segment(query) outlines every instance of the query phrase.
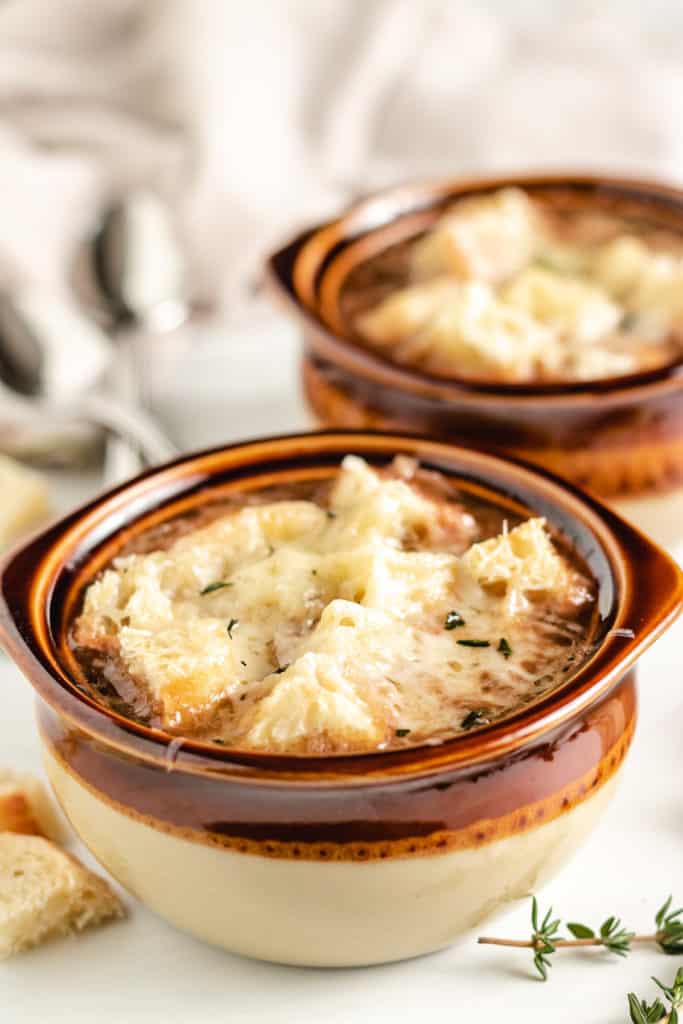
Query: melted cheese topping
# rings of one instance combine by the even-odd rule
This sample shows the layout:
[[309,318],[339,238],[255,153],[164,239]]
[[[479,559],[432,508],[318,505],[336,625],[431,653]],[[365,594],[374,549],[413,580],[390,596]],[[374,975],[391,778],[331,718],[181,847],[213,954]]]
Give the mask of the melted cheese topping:
[[515,382],[535,380],[584,380],[623,375],[659,365],[680,354],[680,334],[683,329],[683,258],[651,250],[642,240],[626,234],[589,247],[585,241],[574,244],[557,238],[530,199],[519,189],[505,189],[491,195],[458,201],[412,249],[410,266],[411,281],[356,318],[357,331],[371,344],[390,351],[394,359],[440,375],[476,377]]
[[122,556],[89,587],[73,635],[79,647],[106,653],[153,709],[156,720],[166,729],[202,736],[254,750],[297,753],[362,751],[442,738],[516,708],[559,680],[571,648],[580,646],[583,631],[577,621],[577,607],[592,600],[590,589],[553,545],[542,519],[530,520],[500,536],[473,544],[477,524],[459,504],[429,497],[410,481],[411,467],[403,459],[388,473],[375,472],[360,458],[348,456],[344,461],[324,508],[312,501],[283,501],[244,507],[176,540],[167,550]]
[[397,293],[363,318],[360,323],[362,333],[380,347],[390,345],[397,361],[409,364],[418,363],[430,372],[441,373],[458,368],[458,372],[475,375],[504,373],[519,380],[531,378],[539,361],[554,351],[552,334],[545,326],[535,320],[520,306],[499,302],[489,285],[478,282],[457,283],[439,279],[424,285],[416,285]]
[[621,310],[600,288],[572,276],[561,276],[554,272],[531,267],[514,279],[503,292],[504,301],[526,312],[534,320],[547,326],[557,335],[572,338],[577,344],[589,344],[616,328],[622,316]]

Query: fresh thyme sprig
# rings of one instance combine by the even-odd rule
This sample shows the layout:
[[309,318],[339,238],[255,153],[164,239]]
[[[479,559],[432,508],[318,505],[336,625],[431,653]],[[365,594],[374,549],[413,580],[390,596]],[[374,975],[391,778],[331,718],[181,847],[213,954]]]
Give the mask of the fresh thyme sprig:
[[[644,1000],[640,1001],[634,993],[628,993],[628,1000],[630,1019],[635,1024],[654,1024],[666,1018],[666,1010],[659,998],[656,998],[653,1003],[649,1004]],[[673,1024],[676,1024],[676,1018]]]
[[[655,915],[656,931],[650,934],[638,935],[624,927],[620,919],[614,915],[609,916],[596,931],[584,924],[577,922],[567,922],[566,928],[574,938],[562,938],[560,934],[561,920],[552,918],[552,907],[540,921],[537,900],[533,896],[531,914],[532,934],[528,940],[517,940],[483,937],[478,938],[478,943],[529,949],[533,951],[534,965],[543,980],[547,980],[548,970],[552,965],[550,958],[559,948],[599,947],[615,955],[626,956],[634,943],[654,943],[665,953],[672,955],[683,953],[683,908],[671,911],[672,899],[670,895]],[[646,1024],[661,1017],[642,1017]],[[654,1012],[650,1006],[641,1012]],[[680,987],[683,994],[683,979]],[[672,1018],[676,1024],[678,1018]]]
[[657,998],[650,1004],[640,999],[633,993],[628,994],[628,1001],[630,1020],[635,1024],[655,1024],[660,1021],[669,1024],[679,1024],[679,1009],[683,1009],[683,967],[680,966],[671,985],[667,986],[656,978],[652,979],[662,992],[671,1009],[667,1010],[661,1000]]
[[533,929],[532,940],[534,952],[534,964],[542,979],[546,981],[548,976],[547,972],[551,965],[549,956],[555,953],[559,936],[560,919],[552,919],[552,906],[548,910],[539,926],[537,900],[533,896],[531,917]]
[[602,924],[597,935],[592,929],[585,925],[575,922],[567,922],[567,928],[576,939],[590,940],[617,955],[626,956],[630,950],[631,942],[635,939],[635,934],[622,927],[620,919],[614,916],[610,916]]
[[670,896],[656,914],[655,921],[657,927],[656,940],[662,951],[670,955],[678,955],[683,953],[683,922],[681,918],[683,907],[671,912],[672,897]]

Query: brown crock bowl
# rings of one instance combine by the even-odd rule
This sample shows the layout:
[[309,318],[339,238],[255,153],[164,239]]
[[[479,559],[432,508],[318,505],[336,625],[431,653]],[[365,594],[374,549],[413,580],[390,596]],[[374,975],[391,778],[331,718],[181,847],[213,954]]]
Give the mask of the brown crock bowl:
[[683,191],[663,184],[592,175],[538,175],[422,183],[388,189],[354,205],[335,219],[308,229],[271,257],[268,270],[276,289],[300,323],[304,337],[303,376],[306,395],[315,415],[325,427],[401,429],[437,436],[465,446],[489,448],[530,460],[603,496],[625,498],[677,490],[683,495],[683,367],[680,363],[626,377],[563,384],[517,385],[438,377],[393,362],[355,339],[340,298],[362,264],[391,245],[409,240],[427,230],[453,200],[518,185],[533,196],[548,197],[565,209],[603,209],[639,216],[683,235]]
[[[682,610],[682,573],[662,551],[604,507],[548,475],[512,461],[430,440],[384,434],[331,432],[250,442],[193,455],[146,474],[71,514],[5,558],[0,576],[0,639],[38,694],[38,723],[48,772],[60,803],[83,841],[120,882],[158,913],[201,938],[245,955],[297,964],[354,965],[399,959],[442,947],[511,900],[522,897],[555,872],[588,833],[609,798],[633,732],[635,717],[634,661]],[[84,585],[132,535],[222,494],[331,475],[349,451],[379,465],[404,452],[453,478],[462,489],[493,498],[513,510],[543,515],[572,542],[598,581],[599,626],[595,653],[561,687],[504,720],[448,742],[385,753],[322,757],[271,756],[185,741],[121,717],[80,689],[68,655],[68,626]]]

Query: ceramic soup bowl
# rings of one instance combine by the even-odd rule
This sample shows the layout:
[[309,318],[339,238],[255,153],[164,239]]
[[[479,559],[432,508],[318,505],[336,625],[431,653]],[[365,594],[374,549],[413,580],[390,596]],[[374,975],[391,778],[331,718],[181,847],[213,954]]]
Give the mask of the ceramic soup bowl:
[[[386,434],[330,432],[250,442],[194,455],[141,476],[63,519],[4,559],[0,584],[0,639],[36,691],[38,724],[49,778],[74,829],[103,865],[135,896],[178,927],[235,953],[291,964],[349,966],[398,960],[442,948],[509,902],[529,894],[557,871],[593,828],[612,793],[633,734],[636,711],[634,662],[682,609],[681,571],[662,551],[609,510],[544,473],[515,462],[434,441]],[[558,688],[501,721],[440,744],[346,756],[291,756],[262,754],[185,741],[120,716],[79,688],[68,651],[68,628],[84,586],[127,540],[145,529],[218,496],[277,483],[325,479],[350,451],[379,466],[401,452],[512,509],[542,515],[572,543],[598,583],[599,624],[594,653]]]
[[455,377],[443,378],[392,361],[356,338],[343,298],[366,263],[388,249],[421,236],[455,200],[514,186],[565,211],[603,211],[639,220],[683,239],[683,191],[662,184],[589,175],[545,175],[430,182],[388,189],[354,205],[337,218],[308,229],[271,257],[268,272],[276,291],[300,323],[304,342],[302,369],[305,394],[315,417],[326,427],[400,429],[441,437],[462,445],[490,448],[530,460],[606,498],[664,543],[680,537],[683,521],[683,368],[679,362],[630,376],[556,384],[500,384]]

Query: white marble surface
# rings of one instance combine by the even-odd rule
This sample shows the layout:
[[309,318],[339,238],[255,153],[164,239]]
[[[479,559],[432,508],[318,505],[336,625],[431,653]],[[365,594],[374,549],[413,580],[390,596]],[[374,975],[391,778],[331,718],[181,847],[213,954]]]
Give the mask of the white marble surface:
[[[478,947],[472,935],[445,952],[406,963],[362,970],[303,970],[249,962],[207,947],[181,934],[128,898],[129,920],[73,940],[62,940],[0,965],[0,1022],[44,1024],[135,1024],[153,1021],[168,1024],[276,1024],[354,1024],[358,1022],[420,1023],[429,1012],[448,1022],[490,1021],[520,1024],[618,1024],[627,1020],[626,991],[654,994],[650,975],[672,976],[678,961],[644,947],[624,961],[598,953],[558,954],[549,984],[534,982],[526,952]],[[683,880],[680,869],[683,850],[683,778],[681,659],[683,625],[676,627],[644,657],[640,675],[641,721],[618,794],[601,826],[575,860],[541,896],[563,916],[595,923],[614,911],[637,929],[648,929],[655,908],[672,889],[683,902]],[[155,376],[153,399],[185,446],[304,427],[307,421],[298,396],[296,346],[291,331],[279,322],[262,321],[232,338],[228,347],[209,333],[184,345],[168,342]],[[0,687],[3,697],[0,724],[1,763],[41,772],[31,690],[7,659],[0,655]],[[528,906],[519,906],[485,930],[502,935],[523,937],[528,929]],[[95,479],[61,480],[58,503],[64,508],[93,490]]]

